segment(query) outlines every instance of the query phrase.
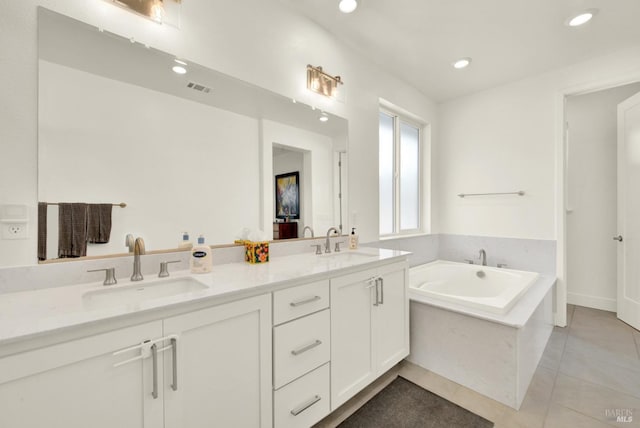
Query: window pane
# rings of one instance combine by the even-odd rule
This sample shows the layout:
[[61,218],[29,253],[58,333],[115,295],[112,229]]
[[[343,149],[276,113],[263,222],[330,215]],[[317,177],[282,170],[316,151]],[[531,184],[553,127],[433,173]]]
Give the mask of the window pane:
[[379,139],[379,197],[380,235],[389,234],[394,233],[394,181],[393,177],[394,163],[394,142],[393,117],[380,112]]
[[419,166],[420,162],[419,155],[419,130],[415,127],[405,123],[401,123],[400,128],[400,223],[401,230],[416,229],[419,227]]

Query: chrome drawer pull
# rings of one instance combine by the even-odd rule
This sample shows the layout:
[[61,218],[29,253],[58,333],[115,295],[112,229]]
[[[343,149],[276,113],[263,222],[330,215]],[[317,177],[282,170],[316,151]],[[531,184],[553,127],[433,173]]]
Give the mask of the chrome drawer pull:
[[294,416],[296,416],[303,412],[321,400],[320,396],[317,395],[308,402],[290,411],[290,413]]
[[153,386],[152,395],[153,399],[157,399],[158,397],[158,389],[157,356],[157,345],[154,343],[151,347],[151,352],[153,365],[152,369],[153,373]]
[[171,387],[173,391],[177,391],[178,387],[178,381],[177,358],[177,340],[176,338],[170,338],[172,351],[173,371],[173,382],[171,385]]
[[314,343],[310,344],[298,349],[290,351],[295,356],[299,355],[316,347],[322,344],[322,341],[318,340],[317,339]]
[[311,303],[315,301],[319,300],[322,298],[319,296],[314,296],[312,297],[290,303],[290,306],[295,307],[297,307],[306,304]]

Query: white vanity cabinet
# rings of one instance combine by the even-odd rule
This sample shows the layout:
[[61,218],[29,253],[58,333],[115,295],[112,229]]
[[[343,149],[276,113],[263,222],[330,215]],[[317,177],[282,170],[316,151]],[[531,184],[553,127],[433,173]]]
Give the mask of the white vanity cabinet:
[[274,312],[273,346],[274,358],[274,426],[278,428],[294,428],[309,427],[330,413],[330,365],[329,361],[331,356],[329,280],[323,280],[273,292]]
[[145,341],[162,336],[162,320],[126,328],[0,358],[0,427],[19,428],[61,427],[68,428],[107,428],[120,427],[143,428],[163,428],[163,401],[152,397],[153,387],[153,368],[151,358],[141,359],[118,365],[140,354],[138,349],[114,355],[118,351],[136,346]]
[[407,289],[408,265],[403,261],[337,277],[331,280],[331,409],[334,410],[382,374],[409,354],[409,311]]
[[271,295],[267,294],[164,319],[164,336],[178,335],[175,362],[173,348],[164,353],[164,400],[165,428],[232,427],[272,427],[272,405],[271,374],[272,370],[271,325]]
[[[0,427],[19,428],[63,427],[68,428],[191,428],[217,426],[272,427],[271,352],[271,294],[265,294],[148,323],[0,358]],[[155,361],[148,344],[141,346],[144,341],[155,344]]]

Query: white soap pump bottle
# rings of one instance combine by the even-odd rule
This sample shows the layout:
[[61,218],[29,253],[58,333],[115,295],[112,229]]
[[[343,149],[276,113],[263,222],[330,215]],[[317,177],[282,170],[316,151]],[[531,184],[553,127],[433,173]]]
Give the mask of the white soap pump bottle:
[[208,273],[212,271],[212,259],[211,248],[205,244],[205,239],[201,234],[197,240],[197,245],[191,249],[190,260],[190,268],[192,273]]
[[355,226],[352,230],[351,234],[349,236],[349,249],[354,250],[358,248],[358,244],[359,238],[357,234],[355,232]]

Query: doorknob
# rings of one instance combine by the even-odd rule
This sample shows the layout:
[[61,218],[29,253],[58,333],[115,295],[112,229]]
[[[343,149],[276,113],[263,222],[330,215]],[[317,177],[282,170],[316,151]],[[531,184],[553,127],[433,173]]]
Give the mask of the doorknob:
[[613,240],[617,240],[617,241],[621,242],[623,241],[623,237],[620,235],[616,236],[615,237],[614,235]]

